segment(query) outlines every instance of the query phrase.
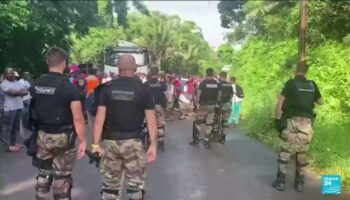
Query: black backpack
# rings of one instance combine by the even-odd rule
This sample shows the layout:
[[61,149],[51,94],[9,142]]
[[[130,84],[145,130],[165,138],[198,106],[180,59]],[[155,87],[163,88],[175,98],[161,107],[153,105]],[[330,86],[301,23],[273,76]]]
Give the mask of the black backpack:
[[241,86],[240,86],[236,84],[236,91],[235,95],[240,98],[244,98],[244,92]]

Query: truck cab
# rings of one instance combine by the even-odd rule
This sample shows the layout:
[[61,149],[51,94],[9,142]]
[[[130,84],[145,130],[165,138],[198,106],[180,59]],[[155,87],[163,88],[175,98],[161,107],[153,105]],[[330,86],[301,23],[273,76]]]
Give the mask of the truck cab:
[[151,65],[152,56],[151,52],[149,52],[147,48],[141,47],[139,47],[132,43],[123,41],[119,43],[118,47],[110,48],[109,48],[105,50],[104,59],[104,72],[108,74],[113,73],[114,75],[118,75],[119,73],[118,67],[116,67],[117,62],[119,57],[120,56],[124,54],[129,54],[133,55],[136,61],[136,62],[139,66],[136,73],[141,73],[148,74],[149,69]]

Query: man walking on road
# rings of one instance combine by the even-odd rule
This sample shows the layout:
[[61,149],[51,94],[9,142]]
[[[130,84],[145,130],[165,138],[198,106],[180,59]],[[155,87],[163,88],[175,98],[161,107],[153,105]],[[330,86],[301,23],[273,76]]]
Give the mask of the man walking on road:
[[[128,188],[127,192],[130,200],[143,200],[146,174],[146,162],[152,162],[156,159],[157,147],[157,127],[154,98],[148,85],[144,84],[139,80],[134,75],[138,66],[135,61],[135,59],[132,55],[124,54],[119,58],[117,66],[119,69],[119,77],[107,83],[103,87],[99,96],[98,107],[95,121],[93,142],[92,147],[92,153],[98,153],[101,157],[101,164],[100,169],[103,183],[102,192],[102,200],[116,200],[121,191],[121,180],[124,173]],[[146,155],[143,144],[143,124],[146,117],[150,140],[150,144]],[[103,152],[100,147],[101,135],[103,142]]]
[[214,78],[214,72],[213,68],[208,68],[206,71],[206,79],[201,82],[198,89],[197,96],[195,100],[197,105],[200,107],[197,109],[196,118],[193,125],[193,141],[190,142],[190,145],[199,145],[199,136],[202,136],[205,131],[204,144],[206,148],[210,148],[210,141],[212,129],[213,124],[215,115],[215,107],[217,103],[218,99],[219,87],[218,82]]
[[307,80],[305,76],[307,67],[305,62],[298,66],[298,67],[294,78],[286,82],[276,105],[276,123],[277,127],[281,132],[280,137],[282,138],[283,142],[279,156],[278,163],[278,169],[277,178],[273,184],[273,187],[280,191],[284,191],[288,164],[291,155],[296,153],[296,165],[295,188],[298,192],[302,192],[304,188],[304,180],[305,168],[307,164],[305,156],[313,135],[313,129],[314,111],[315,103],[322,104],[322,99],[321,94],[316,83],[311,80]]
[[163,151],[165,150],[165,122],[164,109],[166,108],[167,104],[167,98],[168,96],[166,83],[159,81],[159,69],[156,67],[152,67],[150,70],[150,74],[151,78],[144,84],[147,84],[150,88],[155,101],[155,107],[157,123],[158,131],[158,150]]
[[228,124],[228,120],[230,115],[231,109],[231,100],[233,96],[233,89],[231,84],[226,80],[227,78],[227,74],[226,72],[222,72],[220,73],[219,90],[219,102],[220,110],[222,117],[222,119],[221,124],[217,125],[222,127],[222,133],[219,143],[224,143],[226,139],[226,135],[227,135],[229,129]]
[[[84,119],[82,111],[79,93],[76,88],[63,73],[66,66],[67,54],[62,48],[54,47],[48,50],[46,61],[49,67],[49,73],[40,77],[33,85],[30,90],[32,101],[29,109],[35,113],[38,126],[38,133],[32,133],[37,135],[37,150],[36,157],[37,161],[36,166],[39,170],[36,186],[36,200],[51,200],[50,189],[52,183],[52,187],[54,200],[66,200],[71,199],[72,178],[71,174],[75,164],[75,159],[81,159],[84,155],[86,146],[85,127]],[[78,152],[75,146],[76,135],[78,135],[80,142]]]

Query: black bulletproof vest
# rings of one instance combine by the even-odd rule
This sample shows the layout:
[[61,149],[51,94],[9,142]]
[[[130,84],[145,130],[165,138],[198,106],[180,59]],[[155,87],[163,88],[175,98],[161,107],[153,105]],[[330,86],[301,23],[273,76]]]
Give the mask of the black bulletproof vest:
[[204,87],[201,91],[200,104],[203,105],[213,105],[217,103],[218,98],[219,86],[216,80],[205,80],[203,81]]
[[70,103],[71,103],[64,93],[64,89],[65,82],[69,84],[69,80],[65,77],[56,75],[52,75],[44,75],[38,79],[34,85],[33,90],[34,95],[33,97],[37,115],[39,125],[54,126],[69,125],[73,125],[72,112],[71,114]]
[[163,83],[156,79],[151,78],[153,79],[148,80],[146,83],[150,88],[155,101],[155,104],[158,105],[166,106],[166,98],[164,94],[164,93],[162,84]]
[[313,115],[313,110],[315,106],[316,94],[315,87],[312,81],[306,80],[293,79],[294,86],[294,90],[291,97],[287,97],[283,106],[284,113],[285,111],[287,116],[288,117],[312,117]]
[[231,101],[231,99],[233,92],[232,84],[231,84],[226,81],[220,81],[219,85],[220,87],[221,95],[221,99],[222,103],[226,103]]
[[106,120],[104,126],[103,139],[111,139],[120,140],[127,139],[138,138],[142,137],[142,127],[144,120],[145,116],[144,109],[144,103],[145,99],[142,95],[142,88],[143,84],[139,80],[132,78],[127,78],[121,77],[117,79],[112,81],[106,86],[107,98],[106,104],[107,109],[106,114]]

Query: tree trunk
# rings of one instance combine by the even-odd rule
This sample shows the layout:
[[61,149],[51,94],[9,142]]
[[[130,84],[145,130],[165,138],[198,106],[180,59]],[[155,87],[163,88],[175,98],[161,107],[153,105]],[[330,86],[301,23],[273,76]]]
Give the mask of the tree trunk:
[[159,58],[157,58],[156,63],[156,67],[160,68],[159,69],[160,72],[161,70],[161,59]]
[[305,65],[306,51],[306,39],[307,21],[307,0],[301,0],[301,7],[300,24],[300,28],[299,47],[299,60],[298,71],[306,72],[307,70],[307,65]]

